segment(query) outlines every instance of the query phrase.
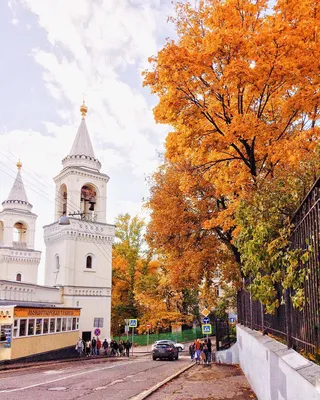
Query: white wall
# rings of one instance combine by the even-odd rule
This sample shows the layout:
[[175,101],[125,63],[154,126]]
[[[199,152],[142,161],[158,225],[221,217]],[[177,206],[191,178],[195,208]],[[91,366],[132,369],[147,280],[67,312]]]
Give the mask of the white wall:
[[317,365],[306,359],[293,350],[269,337],[245,327],[237,324],[237,340],[239,355],[240,365],[250,384],[257,396],[259,400],[320,400],[320,366]]
[[43,303],[56,304],[58,305],[62,303],[62,293],[61,289],[44,286],[37,285],[20,282],[15,282],[4,280],[0,280],[0,300],[26,302],[32,302]]
[[[109,290],[107,295],[107,289],[96,290],[94,287],[93,290],[65,287],[64,306],[67,307],[81,307],[81,312],[79,330],[80,333],[89,331],[92,333],[91,337],[94,337],[94,318],[104,318],[104,326],[100,328],[101,332],[100,339],[106,339],[110,340],[110,335],[111,295],[111,291]],[[85,294],[74,295],[76,290],[84,293]],[[92,293],[100,293],[102,290],[102,295]],[[69,295],[69,290],[72,295]]]

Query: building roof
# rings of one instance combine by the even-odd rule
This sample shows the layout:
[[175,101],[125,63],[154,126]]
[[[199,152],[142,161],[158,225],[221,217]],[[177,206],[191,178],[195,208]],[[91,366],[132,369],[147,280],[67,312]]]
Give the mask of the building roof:
[[91,141],[86,124],[85,119],[88,110],[87,106],[83,103],[80,108],[82,119],[79,127],[72,147],[70,153],[62,160],[63,168],[72,167],[79,167],[84,168],[95,171],[100,171],[101,165],[98,159],[96,159]]
[[69,156],[82,156],[82,155],[90,157],[94,159],[95,159],[95,157],[93,147],[91,142],[86,124],[85,119],[83,118],[78,129],[77,134],[72,147],[71,152],[70,150]]
[[27,202],[28,204],[28,200],[25,189],[22,179],[20,170],[19,169],[14,183],[7,199],[7,201],[20,201]]
[[10,207],[14,209],[21,209],[26,210],[30,212],[32,205],[29,203],[25,189],[21,174],[22,165],[20,161],[17,163],[18,171],[15,180],[8,197],[2,204],[5,209]]

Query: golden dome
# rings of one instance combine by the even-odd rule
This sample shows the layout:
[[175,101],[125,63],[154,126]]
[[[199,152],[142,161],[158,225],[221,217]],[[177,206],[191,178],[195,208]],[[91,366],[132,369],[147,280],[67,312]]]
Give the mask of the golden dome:
[[87,115],[88,108],[85,104],[84,100],[83,103],[80,108],[81,116],[82,114],[82,119],[85,119],[86,113]]
[[16,165],[18,169],[18,171],[20,171],[22,167],[22,163],[20,162],[20,158]]

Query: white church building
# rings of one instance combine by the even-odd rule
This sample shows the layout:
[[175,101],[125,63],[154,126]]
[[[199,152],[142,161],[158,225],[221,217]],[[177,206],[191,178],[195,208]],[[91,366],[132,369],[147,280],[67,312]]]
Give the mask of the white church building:
[[22,165],[19,160],[17,176],[7,199],[3,201],[0,216],[0,307],[12,304],[29,306],[80,308],[79,332],[84,339],[93,337],[95,328],[99,328],[101,332],[100,337],[110,339],[112,268],[112,245],[115,234],[115,226],[106,223],[106,205],[108,176],[101,172],[101,164],[95,156],[86,124],[87,107],[84,103],[80,108],[82,119],[70,153],[62,161],[62,170],[54,179],[56,189],[55,193],[55,217],[51,224],[44,226],[45,258],[45,285],[38,285],[38,268],[42,252],[35,250],[35,232],[37,215],[32,211],[32,205],[29,203],[21,175]]

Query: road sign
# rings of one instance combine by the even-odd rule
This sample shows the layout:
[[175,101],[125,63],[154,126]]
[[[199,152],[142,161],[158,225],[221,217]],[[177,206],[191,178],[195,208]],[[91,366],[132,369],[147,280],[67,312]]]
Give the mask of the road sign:
[[202,316],[203,314],[206,318],[210,313],[210,309],[209,311],[207,308],[204,308],[201,313],[202,313]]
[[94,335],[96,336],[100,336],[101,332],[102,331],[98,328],[97,327],[94,331]]
[[129,327],[133,328],[137,327],[137,319],[129,319]]
[[234,323],[235,321],[235,319],[231,317],[230,319],[229,317],[230,323]]
[[202,333],[207,335],[212,334],[212,328],[211,324],[203,324],[202,327]]
[[203,324],[210,324],[210,320],[209,317],[204,317],[202,321],[203,321]]
[[151,328],[151,324],[149,323],[145,326],[149,329]]

